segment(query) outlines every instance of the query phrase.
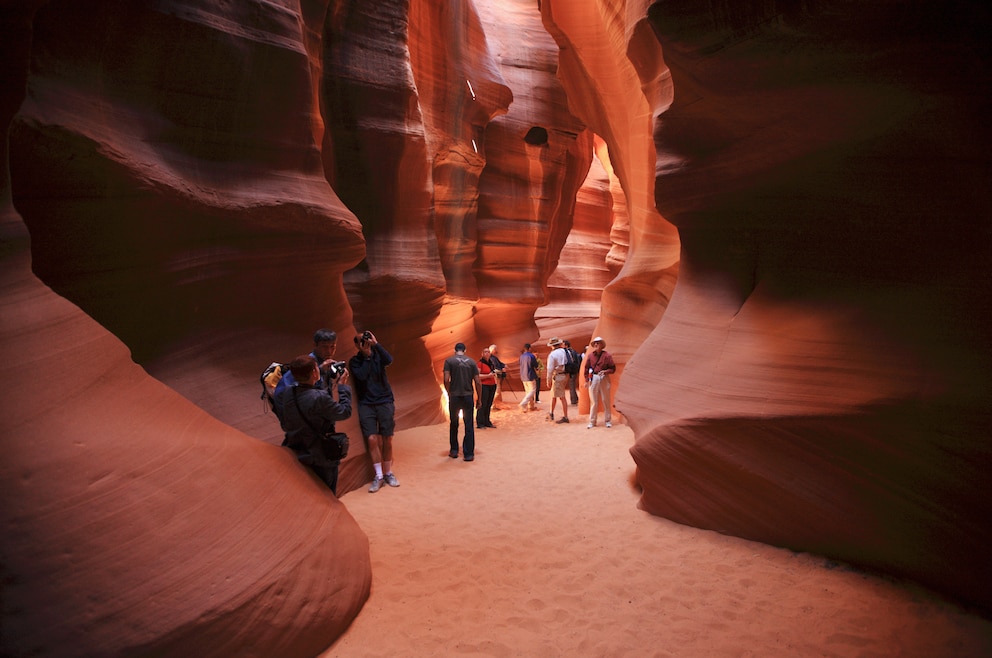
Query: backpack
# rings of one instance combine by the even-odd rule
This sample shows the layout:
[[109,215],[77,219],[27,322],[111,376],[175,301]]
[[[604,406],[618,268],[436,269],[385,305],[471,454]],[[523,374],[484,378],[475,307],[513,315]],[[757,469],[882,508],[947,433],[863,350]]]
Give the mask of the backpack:
[[564,371],[569,374],[578,374],[581,360],[576,351],[570,348],[565,348],[567,360],[564,366]]
[[260,376],[260,381],[262,388],[260,399],[268,402],[268,407],[274,410],[274,401],[273,397],[275,389],[285,373],[289,370],[288,365],[276,362],[272,362],[263,372]]

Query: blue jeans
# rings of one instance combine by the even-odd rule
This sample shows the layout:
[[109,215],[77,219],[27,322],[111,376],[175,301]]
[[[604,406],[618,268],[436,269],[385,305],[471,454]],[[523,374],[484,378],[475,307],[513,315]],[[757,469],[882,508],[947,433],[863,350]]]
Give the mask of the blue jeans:
[[574,405],[578,405],[579,401],[579,397],[577,389],[578,381],[579,374],[573,373],[569,375],[569,388],[571,403]]
[[449,396],[449,414],[450,418],[449,429],[450,452],[457,452],[459,447],[458,438],[459,418],[457,413],[462,412],[465,429],[465,433],[462,453],[465,458],[474,457],[474,395],[463,395],[463,396]]

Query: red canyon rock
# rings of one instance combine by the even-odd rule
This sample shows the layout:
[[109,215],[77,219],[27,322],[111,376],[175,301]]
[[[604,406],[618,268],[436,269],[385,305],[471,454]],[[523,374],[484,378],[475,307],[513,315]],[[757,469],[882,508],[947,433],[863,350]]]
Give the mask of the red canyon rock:
[[45,287],[30,272],[22,226],[7,208],[2,221],[4,247],[20,246],[0,259],[4,290],[0,327],[0,356],[25,375],[3,398],[2,505],[4,589],[4,655],[169,655],[195,647],[199,655],[312,655],[333,641],[354,617],[368,596],[371,578],[367,539],[342,504],[285,449],[257,441],[213,418],[133,364],[127,347],[75,306]]
[[[23,47],[3,62],[27,83],[4,88],[4,139],[9,125],[10,189],[20,217],[7,206],[3,216],[2,356],[28,375],[3,402],[3,653],[52,655],[165,654],[193,646],[200,655],[312,655],[336,639],[368,597],[371,578],[367,539],[341,504],[285,450],[239,432],[260,417],[256,373],[267,361],[306,352],[315,326],[348,327],[352,319],[340,276],[365,254],[360,225],[327,184],[320,164],[313,87],[297,15],[276,10],[249,16],[221,15],[206,4],[160,4],[157,10],[117,3],[75,8],[53,3],[4,25],[30,26],[30,39],[6,40]],[[359,457],[343,467],[343,485],[368,468]],[[133,358],[184,393],[185,398],[151,377]],[[270,416],[266,433],[279,432]]]
[[[535,312],[545,304],[581,307],[579,320],[555,317],[556,328],[604,335],[622,367],[616,405],[636,431],[635,459],[646,510],[681,522],[840,558],[913,578],[988,608],[989,427],[990,205],[987,189],[987,16],[973,3],[724,3],[534,0],[241,3],[174,0],[156,3],[25,3],[3,6],[0,108],[6,152],[0,244],[2,357],[23,375],[2,402],[4,652],[158,654],[194,645],[201,654],[313,655],[333,641],[366,601],[370,580],[367,540],[345,509],[278,444],[281,432],[258,398],[260,369],[309,351],[317,327],[339,331],[339,358],[349,357],[355,329],[372,329],[398,360],[391,371],[401,427],[440,419],[439,363],[460,339],[476,349],[496,341],[506,362],[538,334]],[[365,483],[371,468],[352,418],[352,453],[342,466],[342,490]]]
[[674,227],[658,214],[654,201],[655,163],[653,153],[645,152],[645,145],[651,142],[654,116],[671,103],[672,87],[658,42],[643,18],[648,3],[644,1],[630,3],[606,2],[577,3],[566,0],[547,0],[540,3],[545,25],[561,49],[559,74],[571,108],[607,145],[612,169],[625,194],[626,215],[630,225],[618,224],[630,246],[626,253],[612,253],[613,262],[623,264],[622,270],[604,291],[600,320],[594,333],[608,337],[612,353],[625,361],[661,318],[678,275],[679,239]]
[[990,205],[982,162],[990,131],[974,92],[975,79],[987,80],[987,53],[974,30],[986,17],[961,4],[930,10],[913,4],[832,6],[832,10],[767,15],[742,3],[723,14],[692,2],[658,4],[649,12],[675,87],[672,106],[658,115],[654,137],[658,149],[657,206],[678,229],[683,248],[679,282],[663,320],[629,362],[617,403],[639,435],[634,449],[646,510],[686,523],[797,549],[815,551],[910,577],[987,607],[992,586],[984,562],[991,541],[988,470],[990,301],[988,216]]
[[[496,114],[491,121],[473,132],[478,155],[485,159],[477,180],[463,175],[457,183],[471,195],[464,222],[439,229],[449,237],[443,250],[450,304],[433,328],[440,351],[432,351],[436,373],[458,339],[472,346],[471,351],[494,342],[502,347],[502,359],[513,367],[521,345],[538,339],[535,310],[549,301],[548,284],[572,225],[577,192],[587,175],[592,157],[593,136],[570,110],[564,90],[556,76],[558,47],[545,30],[533,3],[526,0],[498,1],[490,0],[475,2],[492,61],[513,97],[507,111]],[[463,304],[471,304],[472,320],[452,326],[453,318],[461,318]],[[439,220],[453,212],[439,205]]]

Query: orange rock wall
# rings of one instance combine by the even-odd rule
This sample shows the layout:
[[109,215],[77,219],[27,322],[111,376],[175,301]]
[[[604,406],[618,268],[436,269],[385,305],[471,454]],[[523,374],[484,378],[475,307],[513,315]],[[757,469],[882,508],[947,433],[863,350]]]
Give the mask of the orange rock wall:
[[[34,2],[1,7],[3,159],[0,223],[0,355],[24,375],[2,403],[4,653],[166,653],[195,645],[205,655],[312,655],[333,642],[366,600],[371,579],[367,539],[344,508],[280,447],[276,419],[262,411],[257,375],[266,364],[309,351],[316,327],[339,331],[339,358],[350,357],[353,332],[371,328],[398,359],[392,370],[400,427],[439,420],[438,365],[460,339],[476,349],[496,341],[506,362],[538,334],[535,311],[573,285],[585,299],[604,287],[597,327],[623,366],[615,403],[638,435],[632,451],[647,511],[693,525],[829,555],[914,578],[967,601],[988,607],[988,484],[990,255],[985,157],[988,55],[981,39],[989,19],[970,3],[722,3],[545,0],[217,3],[177,0],[154,4]],[[359,439],[341,473],[341,490],[362,486],[371,469]]]
[[[321,123],[312,68],[320,24],[304,26],[300,11],[242,5],[243,15],[219,13],[212,3],[161,3],[154,9],[125,2],[4,7],[5,80],[21,81],[3,88],[5,163],[0,264],[3,274],[0,355],[28,375],[2,403],[3,655],[313,655],[332,643],[362,608],[372,581],[367,538],[344,507],[285,450],[245,434],[277,435],[275,420],[262,412],[255,382],[260,363],[305,352],[314,327],[349,328],[352,314],[341,279],[366,253],[362,226],[326,182],[320,156]],[[365,480],[361,448],[342,470],[342,486]]]
[[[74,401],[50,411],[40,380],[24,387],[4,417],[6,499],[4,567],[15,583],[5,591],[5,652],[168,652],[187,645],[218,656],[249,646],[260,655],[311,655],[336,637],[365,601],[370,581],[367,541],[345,510],[280,447],[278,425],[259,400],[258,372],[269,362],[309,351],[315,327],[339,331],[339,358],[348,358],[353,332],[372,328],[398,359],[392,373],[401,427],[441,418],[433,364],[448,354],[454,341],[437,328],[454,321],[465,341],[487,331],[486,342],[515,325],[516,338],[535,334],[533,315],[570,228],[572,203],[592,158],[592,137],[569,112],[554,73],[555,47],[531,5],[519,3],[512,9],[535,39],[529,52],[515,47],[511,63],[499,62],[487,43],[487,29],[514,37],[499,4],[385,3],[364,7],[345,2],[218,6],[200,2],[163,2],[152,8],[109,2],[77,7],[43,2],[3,10],[7,79],[3,97],[10,184],[3,187],[5,277],[4,356],[28,369],[58,370]],[[531,224],[541,239],[527,238],[512,256],[525,266],[521,283],[507,286],[479,254],[513,232],[475,239],[481,180],[488,186],[488,213]],[[519,89],[516,110],[550,132],[547,144],[526,144],[529,121],[516,117],[490,135],[488,125],[515,101],[504,71]],[[342,466],[340,490],[363,485],[371,469],[359,438]],[[495,290],[491,328],[476,310],[481,282]],[[524,211],[514,208],[513,191],[521,186],[533,191]],[[40,614],[63,619],[59,632],[48,632]],[[46,438],[46,451],[28,450],[38,433]],[[167,574],[169,583],[142,577],[149,569]],[[39,545],[54,557],[31,561]],[[47,483],[42,499],[32,494],[35,482]],[[486,169],[487,148],[499,165]],[[342,426],[359,437],[354,418]],[[80,473],[63,477],[69,463]]]
[[[482,0],[476,2],[489,42],[490,50],[514,96],[507,112],[495,118],[487,126],[480,143],[487,161],[479,179],[478,203],[473,224],[478,243],[472,267],[478,290],[471,331],[479,346],[500,343],[502,360],[513,366],[523,344],[539,339],[533,312],[549,300],[547,285],[572,226],[576,195],[588,173],[592,157],[593,136],[570,110],[564,89],[557,78],[557,47],[542,25],[533,3],[526,0]],[[444,358],[451,353],[452,339],[440,356]]]
[[991,542],[989,493],[990,361],[990,240],[984,148],[990,133],[983,111],[989,60],[976,30],[989,16],[964,2],[945,7],[897,4],[822,3],[789,13],[741,2],[724,14],[699,3],[677,2],[652,6],[647,19],[658,37],[674,90],[672,105],[656,117],[656,207],[680,233],[682,252],[679,281],[663,319],[628,363],[616,402],[639,437],[632,451],[644,491],[641,505],[651,512],[689,524],[834,557],[906,576],[983,606],[991,604],[992,584],[983,565]]
[[630,244],[628,250],[611,253],[612,263],[622,263],[622,269],[604,291],[600,321],[594,333],[609,337],[610,352],[625,362],[662,317],[678,273],[680,242],[675,228],[657,213],[654,196],[655,156],[650,147],[654,117],[671,103],[672,87],[658,41],[643,19],[648,2],[616,2],[604,0],[580,3],[563,0],[550,0],[540,3],[544,22],[561,49],[559,74],[568,97],[569,107],[607,144],[611,167],[625,195],[625,214],[615,226],[623,235],[614,242]]

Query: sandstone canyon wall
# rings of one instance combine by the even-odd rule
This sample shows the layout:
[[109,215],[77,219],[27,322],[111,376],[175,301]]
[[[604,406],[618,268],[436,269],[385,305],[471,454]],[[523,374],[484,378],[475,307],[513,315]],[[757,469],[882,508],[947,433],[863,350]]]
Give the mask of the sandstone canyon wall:
[[[438,369],[455,342],[504,345],[504,361],[538,335],[535,310],[574,286],[585,301],[604,288],[594,333],[603,333],[624,367],[616,403],[639,437],[633,449],[646,510],[680,521],[912,576],[945,592],[988,607],[991,588],[980,561],[989,548],[988,495],[990,248],[987,156],[988,56],[979,39],[989,18],[973,3],[663,2],[604,0],[214,2],[171,0],[150,5],[117,1],[2,3],[4,59],[0,350],[26,376],[3,402],[3,650],[15,654],[171,653],[193,644],[205,655],[311,655],[333,642],[367,598],[370,579],[367,539],[344,508],[279,446],[279,426],[258,400],[257,374],[266,364],[309,351],[314,328],[339,331],[339,357],[348,358],[354,331],[371,328],[398,359],[391,371],[401,427],[439,420]],[[360,487],[371,471],[360,440],[354,441],[340,488]]]
[[975,3],[716,3],[666,2],[653,5],[648,16],[671,72],[674,101],[657,119],[656,207],[678,230],[683,246],[678,285],[663,319],[628,364],[617,403],[639,437],[633,449],[646,510],[681,522],[801,550],[817,552],[915,579],[988,609],[992,582],[984,563],[992,540],[989,433],[992,423],[989,349],[992,251],[988,156],[989,54],[980,32],[989,26],[989,13]]
[[623,364],[661,319],[678,275],[680,242],[675,228],[657,213],[654,200],[655,156],[650,146],[654,118],[671,103],[672,88],[658,41],[644,18],[649,2],[596,2],[580,3],[553,0],[540,3],[545,24],[561,49],[560,77],[568,95],[569,106],[603,141],[608,148],[610,167],[624,193],[624,211],[616,217],[614,243],[608,260],[622,269],[604,290],[600,318],[595,333],[606,336],[611,353]]
[[4,144],[9,146],[9,187],[4,167],[2,356],[30,375],[2,404],[3,655],[169,655],[196,648],[199,655],[312,655],[334,641],[364,604],[372,583],[367,538],[342,505],[285,450],[244,434],[264,417],[257,396],[236,382],[258,368],[258,356],[302,353],[315,326],[349,327],[352,318],[340,276],[365,254],[361,225],[327,185],[321,164],[309,39],[298,10],[220,14],[208,3],[165,3],[154,9],[134,2],[4,4]]
[[[39,2],[4,7],[4,141],[4,276],[3,355],[27,370],[58,373],[55,395],[39,377],[4,402],[4,653],[169,653],[194,645],[204,654],[310,655],[333,640],[361,608],[370,584],[367,540],[344,509],[281,447],[279,426],[258,400],[257,372],[269,361],[307,352],[315,327],[339,331],[339,357],[348,358],[352,333],[373,328],[399,360],[392,373],[401,424],[433,422],[441,416],[434,368],[455,341],[433,327],[459,317],[459,340],[526,339],[536,334],[533,317],[570,226],[574,197],[592,158],[592,137],[568,111],[555,73],[555,47],[533,7],[520,1],[509,7],[534,46],[520,49],[498,3],[484,5],[486,26],[472,3],[244,3],[227,6],[181,1],[154,4]],[[359,439],[341,469],[341,490],[365,483],[370,467]],[[493,313],[490,334],[479,338],[477,303],[484,286],[509,313]],[[480,253],[518,235],[500,222],[527,226],[511,258],[487,263]],[[477,239],[479,180],[486,184],[495,239]],[[491,134],[489,124],[515,100],[503,72],[516,79],[518,116]],[[513,54],[504,63],[491,53],[486,32],[499,27]],[[536,143],[526,137],[535,125],[548,134]],[[529,190],[522,210],[515,207],[517,189]],[[496,164],[484,176],[487,146]],[[358,436],[354,418],[344,428]]]
[[[460,186],[473,196],[461,224],[439,224],[439,232],[446,232],[449,252],[447,278],[449,299],[428,340],[439,375],[442,359],[450,355],[455,342],[461,340],[472,346],[473,357],[481,346],[496,343],[502,346],[501,357],[515,373],[516,358],[523,343],[537,341],[539,334],[534,318],[536,309],[549,301],[548,280],[557,265],[559,256],[572,227],[577,192],[586,178],[592,160],[593,136],[570,110],[564,89],[557,78],[557,47],[544,28],[533,3],[527,0],[481,0],[475,2],[493,61],[513,96],[507,110],[473,133],[473,148],[485,162],[475,179],[464,177]],[[460,254],[453,245],[461,244]]]

